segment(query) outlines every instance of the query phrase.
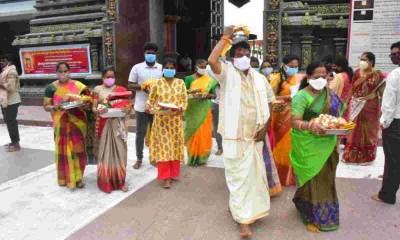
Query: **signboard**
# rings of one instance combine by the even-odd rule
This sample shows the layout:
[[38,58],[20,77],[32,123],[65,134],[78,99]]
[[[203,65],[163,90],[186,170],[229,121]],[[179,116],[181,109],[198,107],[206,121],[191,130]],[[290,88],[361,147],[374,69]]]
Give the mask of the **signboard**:
[[50,46],[46,47],[24,48],[20,49],[21,68],[24,75],[32,76],[55,75],[56,73],[56,66],[58,62],[63,61],[68,63],[71,69],[71,74],[76,76],[77,75],[86,75],[91,74],[90,52],[89,48],[89,44],[78,44],[74,45]]
[[400,0],[351,0],[351,6],[349,36],[348,42],[349,44],[347,53],[350,65],[354,68],[358,68],[361,55],[364,52],[371,52],[375,54],[376,58],[376,68],[386,73],[391,72],[396,66],[392,64],[389,56],[391,44],[400,41]]

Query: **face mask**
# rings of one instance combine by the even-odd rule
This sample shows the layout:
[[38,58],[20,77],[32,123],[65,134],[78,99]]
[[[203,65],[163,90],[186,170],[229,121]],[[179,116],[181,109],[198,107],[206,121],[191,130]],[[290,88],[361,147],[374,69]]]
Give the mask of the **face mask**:
[[200,75],[205,75],[206,73],[206,69],[204,69],[196,67],[197,69],[197,73]]
[[263,69],[262,70],[263,74],[267,76],[270,75],[273,70],[273,68],[265,68]]
[[257,72],[259,72],[259,68],[252,68]]
[[156,60],[156,55],[154,54],[145,54],[145,60],[150,63],[154,63]]
[[174,69],[163,69],[163,73],[164,77],[169,78],[173,78],[175,76],[176,72],[176,70]]
[[360,61],[359,66],[361,70],[364,70],[368,69],[369,65],[368,62],[364,61]]
[[309,84],[316,90],[322,90],[327,84],[327,79],[321,78],[319,78],[315,80],[311,79],[309,80]]
[[108,78],[104,79],[104,84],[108,87],[110,87],[114,85],[115,83],[115,78]]
[[298,68],[293,68],[286,66],[287,68],[286,73],[288,76],[292,76],[296,74],[298,72]]
[[238,69],[242,71],[245,71],[249,69],[250,67],[250,58],[246,57],[248,56],[244,56],[240,58],[234,58],[234,66]]
[[68,73],[66,74],[57,74],[58,78],[61,82],[65,82],[65,81],[69,80],[70,76]]

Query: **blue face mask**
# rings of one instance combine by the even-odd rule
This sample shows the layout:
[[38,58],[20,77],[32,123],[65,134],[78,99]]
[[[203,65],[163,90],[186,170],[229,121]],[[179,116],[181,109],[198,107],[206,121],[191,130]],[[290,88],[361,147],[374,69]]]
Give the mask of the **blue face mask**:
[[164,77],[169,78],[173,78],[175,76],[176,72],[176,70],[174,69],[163,69],[163,73]]
[[298,74],[298,68],[292,68],[287,66],[286,74],[289,76],[292,76],[296,74],[297,72]]
[[149,63],[154,63],[156,60],[156,55],[154,54],[145,54],[145,60]]
[[257,72],[259,72],[259,68],[252,68]]

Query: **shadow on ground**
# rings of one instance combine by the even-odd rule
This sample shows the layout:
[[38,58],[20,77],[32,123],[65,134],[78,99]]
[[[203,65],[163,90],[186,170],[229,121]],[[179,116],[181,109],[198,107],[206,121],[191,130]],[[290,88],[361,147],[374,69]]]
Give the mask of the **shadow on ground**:
[[[225,182],[223,169],[209,168],[195,168],[183,167],[182,172],[182,179],[168,190],[163,190],[156,179],[138,191],[70,237],[69,239],[108,239],[112,240],[133,239],[175,240],[180,239],[188,240],[201,239],[238,239],[238,225],[234,223],[228,212],[228,191]],[[296,212],[291,200],[294,194],[295,188],[287,188],[284,193],[272,200],[270,215],[254,224],[252,228],[254,233],[251,239],[266,239],[270,240],[279,239],[302,239],[306,240],[315,239],[358,239],[397,239],[400,234],[400,203],[396,205],[387,205],[370,200],[370,196],[380,189],[380,181],[363,179],[337,179],[339,193],[341,226],[338,231],[325,233],[313,234],[306,231]]]

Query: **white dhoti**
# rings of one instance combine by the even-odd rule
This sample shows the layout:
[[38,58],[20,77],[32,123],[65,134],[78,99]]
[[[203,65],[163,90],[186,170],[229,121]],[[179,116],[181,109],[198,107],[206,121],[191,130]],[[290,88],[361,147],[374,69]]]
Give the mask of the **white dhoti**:
[[272,88],[264,76],[250,69],[247,75],[236,69],[231,63],[223,63],[221,69],[221,74],[213,76],[220,82],[221,88],[220,115],[220,121],[219,132],[224,136],[223,143],[226,180],[230,193],[229,205],[234,220],[242,224],[250,224],[259,219],[268,215],[270,207],[270,201],[268,183],[266,173],[266,169],[262,154],[263,142],[255,142],[254,138],[256,134],[267,122],[270,116],[268,104],[275,100]]
[[226,180],[230,193],[229,206],[234,220],[242,224],[250,224],[260,218],[267,216],[270,206],[270,201],[268,185],[266,173],[266,169],[262,154],[263,142],[256,143],[252,141],[238,141],[237,146],[243,154],[241,158],[224,158]]

